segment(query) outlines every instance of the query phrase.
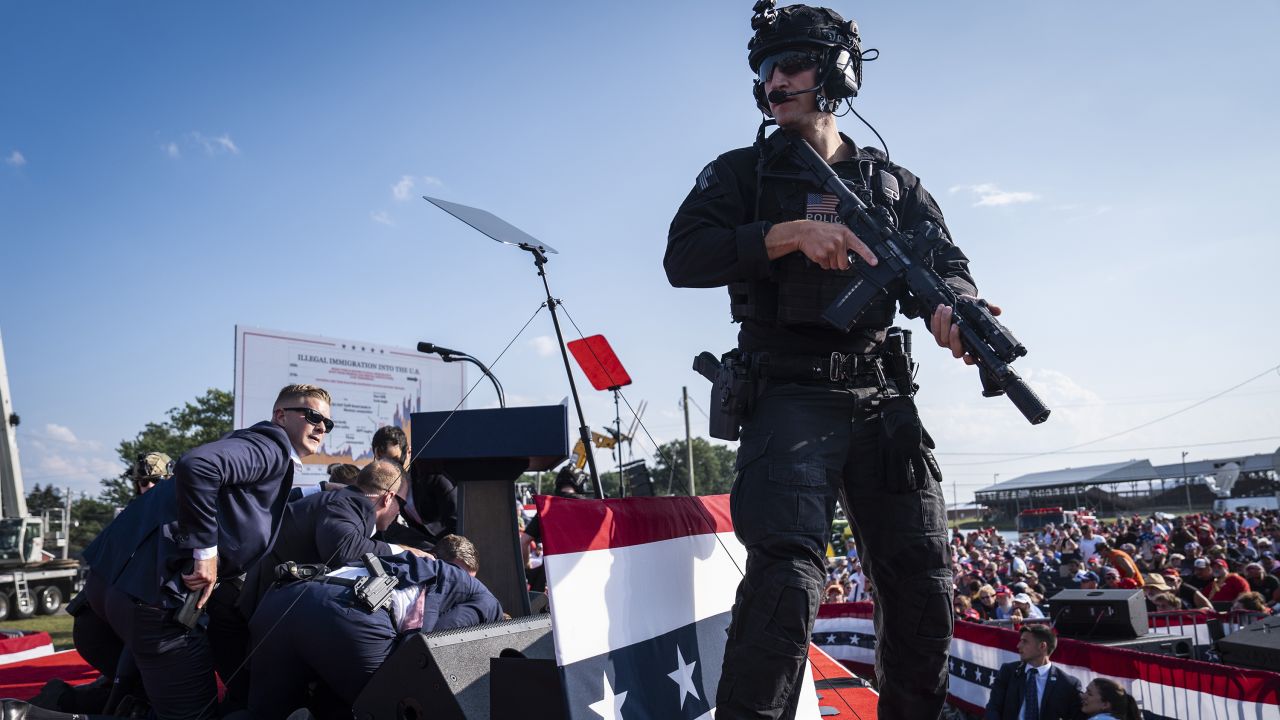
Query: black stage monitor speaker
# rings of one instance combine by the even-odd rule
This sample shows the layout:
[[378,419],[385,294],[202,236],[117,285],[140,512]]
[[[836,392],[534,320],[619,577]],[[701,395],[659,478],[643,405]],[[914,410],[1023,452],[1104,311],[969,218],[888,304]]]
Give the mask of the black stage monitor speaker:
[[1223,663],[1232,665],[1274,671],[1280,670],[1280,617],[1270,617],[1251,624],[1225,636],[1215,644]]
[[1084,639],[1132,639],[1146,634],[1148,630],[1148,618],[1143,591],[1135,589],[1115,590],[1090,590],[1079,589],[1061,591],[1049,599],[1049,617],[1060,636]]
[[1182,634],[1148,634],[1135,639],[1102,641],[1097,644],[1111,647],[1185,659],[1192,659],[1195,641],[1194,636]]
[[[411,635],[392,653],[373,676],[354,703],[354,717],[358,720],[490,720],[491,660],[497,658],[522,657],[554,663],[554,650],[549,614],[455,630]],[[505,692],[506,688],[494,687],[492,692]],[[558,682],[554,688],[563,697]]]

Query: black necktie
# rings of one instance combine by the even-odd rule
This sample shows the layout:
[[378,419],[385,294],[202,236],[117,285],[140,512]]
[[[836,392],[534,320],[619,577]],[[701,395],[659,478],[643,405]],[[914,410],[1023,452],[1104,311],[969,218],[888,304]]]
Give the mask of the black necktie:
[[1025,720],[1040,720],[1037,681],[1038,672],[1034,668],[1029,668],[1027,672],[1026,681],[1026,686],[1024,696],[1024,716]]

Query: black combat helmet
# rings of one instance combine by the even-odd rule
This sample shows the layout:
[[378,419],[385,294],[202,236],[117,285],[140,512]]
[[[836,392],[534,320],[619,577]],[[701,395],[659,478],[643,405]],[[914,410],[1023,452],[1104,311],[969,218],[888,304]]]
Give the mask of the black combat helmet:
[[753,91],[758,107],[767,115],[771,114],[763,85],[775,67],[805,69],[805,65],[817,67],[817,87],[820,107],[827,111],[834,111],[838,101],[857,96],[861,81],[862,50],[856,21],[847,21],[832,9],[793,4],[776,10],[774,0],[761,0],[755,4],[752,25],[755,34],[748,44],[750,68],[758,75],[753,85]]

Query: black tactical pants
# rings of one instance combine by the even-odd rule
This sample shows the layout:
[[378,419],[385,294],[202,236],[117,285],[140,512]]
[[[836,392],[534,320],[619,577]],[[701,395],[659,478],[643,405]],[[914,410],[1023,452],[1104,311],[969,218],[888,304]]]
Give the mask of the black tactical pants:
[[944,502],[937,482],[929,480],[904,487],[894,454],[885,451],[878,416],[857,410],[857,396],[870,394],[819,385],[783,384],[766,388],[743,429],[730,505],[735,531],[749,552],[745,575],[738,588],[717,698],[717,719],[794,718],[811,633],[825,581],[825,552],[837,497],[842,497],[874,588],[877,643],[876,664],[880,718],[936,719],[945,699],[947,683],[946,661],[952,631],[950,558],[947,543]]

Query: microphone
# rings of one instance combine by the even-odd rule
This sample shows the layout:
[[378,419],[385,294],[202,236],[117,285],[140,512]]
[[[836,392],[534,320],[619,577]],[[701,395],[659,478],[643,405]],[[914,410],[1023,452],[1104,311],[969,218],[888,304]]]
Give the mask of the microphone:
[[417,350],[425,354],[439,354],[443,356],[453,355],[462,356],[466,356],[468,354],[430,343],[420,341],[417,345]]
[[456,362],[460,360],[474,364],[488,377],[494,386],[501,407],[506,407],[504,390],[499,382],[486,365],[469,354],[426,342],[420,342],[416,345],[418,351],[425,354],[438,354],[446,362]]
[[767,98],[769,102],[775,105],[791,97],[804,94],[815,93],[821,89],[821,85],[804,90],[787,92],[780,90],[774,90],[767,94]]

